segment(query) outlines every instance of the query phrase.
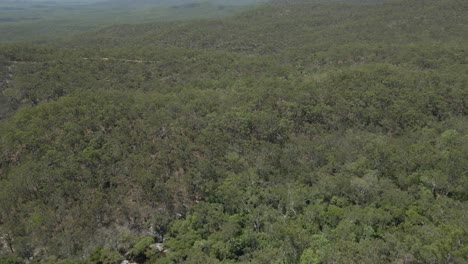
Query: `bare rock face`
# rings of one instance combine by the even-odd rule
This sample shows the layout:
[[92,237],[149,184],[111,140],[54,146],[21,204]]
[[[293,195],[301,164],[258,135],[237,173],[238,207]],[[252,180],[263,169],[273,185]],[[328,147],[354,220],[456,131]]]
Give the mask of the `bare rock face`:
[[138,263],[127,261],[129,260],[125,260],[120,263],[122,264],[136,264]]
[[164,252],[165,248],[164,250],[164,244],[162,243],[156,243],[151,245],[150,244],[150,248],[156,252]]
[[0,235],[0,254],[2,254],[2,255],[7,252],[8,246],[3,236]]
[[13,250],[11,242],[12,242],[10,237],[7,235],[1,234],[0,232],[0,255],[5,255],[10,253],[14,253]]

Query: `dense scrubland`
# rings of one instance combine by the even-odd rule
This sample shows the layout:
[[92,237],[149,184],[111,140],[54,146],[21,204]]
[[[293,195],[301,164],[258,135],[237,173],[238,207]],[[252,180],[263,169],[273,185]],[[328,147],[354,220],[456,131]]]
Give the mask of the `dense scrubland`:
[[389,0],[380,1],[274,1],[228,17],[112,26],[71,36],[60,35],[37,43],[8,43],[0,46],[0,213],[1,263],[120,263],[125,260],[138,263],[462,263],[468,262],[468,10],[468,2],[455,0]]
[[54,1],[36,0],[1,0],[0,5],[0,42],[14,43],[19,42],[49,43],[53,40],[59,41],[82,32],[90,31],[117,24],[134,24],[147,22],[180,20],[223,17],[248,8],[251,4],[260,3],[267,0],[205,0],[95,0],[60,0]]

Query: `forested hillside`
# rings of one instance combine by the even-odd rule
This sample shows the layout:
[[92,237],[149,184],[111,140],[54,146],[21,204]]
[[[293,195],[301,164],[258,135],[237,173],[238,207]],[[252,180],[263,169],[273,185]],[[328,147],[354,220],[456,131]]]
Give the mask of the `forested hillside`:
[[0,263],[93,263],[97,264],[136,263],[468,263],[468,22],[468,2],[456,0],[389,0],[385,1],[275,1],[226,18],[118,25],[69,37],[61,42],[52,37],[41,44],[13,43],[0,45]]
[[84,32],[98,29],[115,24],[133,24],[149,22],[222,17],[247,9],[253,4],[262,2],[262,0],[209,0],[205,1],[199,0],[60,0],[56,1],[36,0],[1,0],[0,5],[0,43],[15,43],[19,42],[50,43]]

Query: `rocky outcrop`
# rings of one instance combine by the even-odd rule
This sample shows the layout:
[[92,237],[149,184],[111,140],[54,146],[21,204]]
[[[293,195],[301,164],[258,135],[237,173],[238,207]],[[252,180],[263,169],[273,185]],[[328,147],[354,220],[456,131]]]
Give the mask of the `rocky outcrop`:
[[131,262],[127,260],[125,260],[120,263],[122,264],[138,264],[135,262]]
[[12,253],[14,253],[14,251],[12,247],[12,241],[9,235],[7,234],[1,234],[0,232],[0,256]]
[[150,248],[156,253],[168,253],[168,249],[164,247],[164,244],[162,243],[156,243],[151,245],[150,244]]

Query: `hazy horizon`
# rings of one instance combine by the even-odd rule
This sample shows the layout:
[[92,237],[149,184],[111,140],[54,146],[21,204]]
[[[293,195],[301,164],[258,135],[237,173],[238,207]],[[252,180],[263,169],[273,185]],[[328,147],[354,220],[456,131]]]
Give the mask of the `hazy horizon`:
[[198,2],[202,3],[206,2],[210,3],[221,4],[240,5],[265,2],[268,2],[268,0],[139,0],[135,1],[129,0],[0,0],[0,3],[26,3],[30,2],[39,3],[88,3],[111,2],[130,2],[135,3],[139,2],[144,3],[149,3],[169,5],[176,5],[180,4]]

